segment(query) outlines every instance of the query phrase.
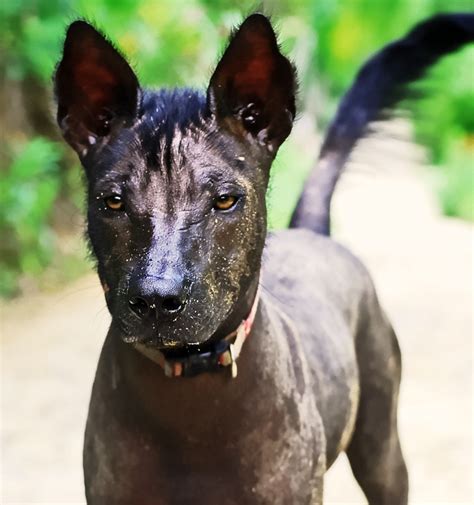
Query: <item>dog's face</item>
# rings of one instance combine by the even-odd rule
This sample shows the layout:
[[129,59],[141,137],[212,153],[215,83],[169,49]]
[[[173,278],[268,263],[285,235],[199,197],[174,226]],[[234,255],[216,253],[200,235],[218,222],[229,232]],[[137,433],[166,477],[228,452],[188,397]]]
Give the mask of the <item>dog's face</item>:
[[290,132],[295,112],[295,77],[293,67],[280,52],[270,23],[264,16],[256,14],[247,18],[232,38],[211,79],[206,97],[193,90],[151,92],[142,90],[135,75],[125,60],[101,34],[85,22],[75,22],[69,28],[62,57],[55,78],[59,125],[65,138],[77,152],[86,171],[88,183],[88,232],[113,322],[127,341],[142,341],[161,348],[180,348],[204,343],[228,320],[246,295],[259,271],[266,230],[265,194],[271,163],[280,145]]

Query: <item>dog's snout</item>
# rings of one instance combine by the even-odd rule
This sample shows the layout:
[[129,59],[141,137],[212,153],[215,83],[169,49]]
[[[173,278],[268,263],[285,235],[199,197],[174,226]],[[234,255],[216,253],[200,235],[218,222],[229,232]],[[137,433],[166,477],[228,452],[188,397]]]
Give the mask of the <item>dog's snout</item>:
[[147,278],[141,282],[137,282],[130,286],[128,302],[130,310],[141,318],[152,317],[174,316],[183,310],[186,304],[187,299],[187,295],[184,283],[181,279]]

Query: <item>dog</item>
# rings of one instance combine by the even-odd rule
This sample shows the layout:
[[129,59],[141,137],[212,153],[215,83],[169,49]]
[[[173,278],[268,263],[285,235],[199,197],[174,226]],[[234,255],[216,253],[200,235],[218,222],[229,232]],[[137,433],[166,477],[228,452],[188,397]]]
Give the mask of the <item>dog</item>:
[[206,94],[191,89],[143,90],[129,64],[103,35],[85,21],[74,21],[68,28],[63,54],[54,76],[58,124],[65,139],[77,153],[86,173],[88,199],[88,235],[112,320],[100,357],[92,392],[84,443],[84,473],[88,505],[303,505],[323,503],[323,476],[341,452],[346,451],[355,476],[371,505],[403,505],[408,500],[408,477],[397,430],[397,402],[401,371],[400,351],[394,331],[379,304],[371,278],[359,260],[330,237],[330,203],[336,182],[355,143],[365,134],[368,124],[402,98],[405,87],[440,57],[473,40],[474,16],[469,14],[438,15],[418,25],[403,38],[385,47],[364,65],[341,104],[324,141],[317,165],[304,188],[288,230],[267,234],[265,199],[272,161],[293,127],[297,87],[295,68],[281,52],[272,26],[267,16],[255,12],[235,30],[211,78]]

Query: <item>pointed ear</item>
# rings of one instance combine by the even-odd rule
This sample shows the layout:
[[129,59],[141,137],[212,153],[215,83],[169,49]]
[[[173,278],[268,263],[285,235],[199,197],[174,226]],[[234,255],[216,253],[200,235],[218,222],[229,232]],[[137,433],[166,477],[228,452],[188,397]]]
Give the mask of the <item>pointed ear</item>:
[[249,135],[268,148],[270,152],[275,152],[291,131],[295,113],[296,75],[292,64],[280,53],[276,37],[269,20],[261,14],[253,14],[247,18],[231,37],[229,44],[211,79],[208,91],[208,104],[210,109],[216,116],[218,121],[224,124],[235,134],[245,137]]
[[87,22],[77,21],[69,26],[64,46],[63,57],[57,68],[54,79],[57,105],[57,120],[66,141],[82,156],[102,137],[106,137],[117,123],[133,119],[136,115],[139,102],[140,90],[137,78],[127,62],[109,42]]

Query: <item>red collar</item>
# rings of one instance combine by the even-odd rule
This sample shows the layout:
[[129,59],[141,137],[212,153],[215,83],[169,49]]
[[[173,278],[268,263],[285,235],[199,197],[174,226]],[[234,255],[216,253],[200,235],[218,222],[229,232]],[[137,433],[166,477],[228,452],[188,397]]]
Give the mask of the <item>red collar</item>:
[[259,285],[251,310],[247,318],[241,322],[237,329],[215,344],[213,348],[204,352],[193,353],[181,358],[169,359],[165,357],[164,353],[157,349],[145,345],[141,343],[135,343],[134,346],[138,351],[160,366],[164,371],[167,377],[193,376],[206,371],[215,371],[223,367],[231,366],[232,378],[237,377],[237,365],[236,361],[240,355],[244,343],[251,331],[255,318],[260,296],[260,285]]

